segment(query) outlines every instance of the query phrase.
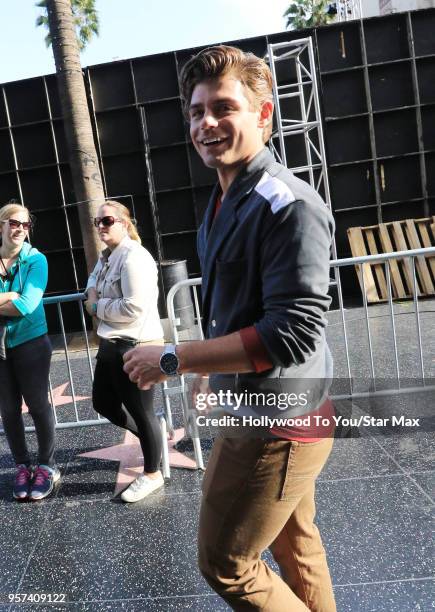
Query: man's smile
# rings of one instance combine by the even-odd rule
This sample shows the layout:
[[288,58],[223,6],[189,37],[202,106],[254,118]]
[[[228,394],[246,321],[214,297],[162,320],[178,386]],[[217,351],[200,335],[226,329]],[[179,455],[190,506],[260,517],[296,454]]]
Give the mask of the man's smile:
[[218,145],[227,140],[227,138],[217,137],[209,137],[203,139],[199,141],[201,145],[207,146]]

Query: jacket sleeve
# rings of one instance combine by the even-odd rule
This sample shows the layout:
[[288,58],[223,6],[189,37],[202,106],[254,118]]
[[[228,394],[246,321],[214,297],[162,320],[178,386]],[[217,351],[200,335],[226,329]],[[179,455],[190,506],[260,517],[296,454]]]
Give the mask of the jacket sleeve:
[[158,293],[157,278],[157,268],[151,256],[143,249],[129,252],[121,268],[120,279],[122,298],[100,298],[97,303],[97,317],[104,321],[121,323],[135,320],[147,313],[151,308],[155,308]]
[[274,364],[284,368],[303,363],[313,354],[326,326],[326,315],[330,302],[328,294],[330,251],[334,226],[332,216],[326,206],[297,199],[274,214],[269,213],[263,238],[260,259],[263,309],[264,313],[263,318],[254,325]]
[[99,272],[101,268],[101,260],[99,259],[96,264],[93,270],[89,276],[86,287],[85,292],[86,293],[89,288],[96,288],[97,282],[97,277]]
[[20,297],[11,302],[23,316],[30,314],[37,308],[43,299],[43,295],[47,285],[48,277],[48,267],[46,258],[42,253],[38,253],[30,257],[29,262],[29,266]]

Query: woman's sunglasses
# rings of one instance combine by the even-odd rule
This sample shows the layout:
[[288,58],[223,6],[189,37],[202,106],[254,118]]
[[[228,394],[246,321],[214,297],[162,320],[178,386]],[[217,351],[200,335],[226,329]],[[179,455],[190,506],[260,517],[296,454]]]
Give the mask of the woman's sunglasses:
[[10,218],[6,221],[8,221],[10,228],[15,229],[22,227],[24,231],[28,231],[33,228],[32,227],[32,222],[30,221],[21,222],[21,221]]
[[101,224],[105,227],[111,227],[116,222],[121,222],[121,220],[116,218],[112,216],[105,216],[103,217],[98,217],[94,218],[94,226],[98,228]]

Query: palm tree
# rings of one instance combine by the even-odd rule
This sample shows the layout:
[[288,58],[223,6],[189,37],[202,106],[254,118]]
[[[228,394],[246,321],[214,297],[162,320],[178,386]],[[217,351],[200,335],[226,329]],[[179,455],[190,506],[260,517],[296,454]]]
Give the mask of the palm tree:
[[334,13],[333,1],[329,0],[292,0],[291,4],[285,12],[283,16],[287,18],[286,24],[286,28],[295,30],[325,25],[334,20],[336,9]]
[[[76,32],[76,27],[83,46],[98,29],[98,21],[93,0],[43,0],[37,4],[45,9],[45,15],[37,21],[38,25],[49,25],[49,42],[52,46],[56,68],[58,89],[60,97],[71,171],[76,199],[79,203],[78,210],[88,272],[92,270],[98,257],[99,250],[99,241],[97,233],[92,223],[93,218],[99,205],[103,202],[105,197],[94,140],[87,99],[80,60],[79,42]],[[80,16],[85,17],[84,21],[80,21]]]
[[[98,14],[95,7],[95,0],[71,0],[71,6],[73,15],[73,19],[79,44],[80,51],[84,50],[92,38],[99,35],[99,25]],[[41,0],[35,4],[41,8],[45,9],[44,13],[37,18],[36,25],[45,27],[49,30],[49,24],[47,12],[47,0]],[[52,43],[50,30],[44,39],[48,48]]]

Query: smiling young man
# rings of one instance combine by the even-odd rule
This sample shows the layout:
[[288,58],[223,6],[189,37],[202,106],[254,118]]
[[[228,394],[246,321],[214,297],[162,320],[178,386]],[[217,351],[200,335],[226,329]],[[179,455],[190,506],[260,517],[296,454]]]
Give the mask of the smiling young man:
[[[209,373],[212,391],[255,392],[267,391],[277,398],[282,391],[290,396],[310,383],[311,401],[293,409],[292,416],[315,412],[324,416],[332,413],[327,397],[331,360],[324,333],[328,305],[329,259],[333,230],[332,217],[317,193],[276,161],[264,146],[271,134],[273,110],[271,73],[263,60],[232,47],[220,46],[206,49],[190,60],[182,70],[181,89],[193,144],[206,165],[216,169],[219,178],[197,237],[202,271],[203,325],[207,340],[166,347],[163,355],[158,347],[138,347],[126,354],[124,368],[141,389],[177,373]],[[335,604],[325,553],[315,522],[314,484],[332,449],[332,439],[297,427],[288,427],[268,435],[260,430],[257,436],[220,437],[215,442],[204,479],[199,532],[199,566],[208,583],[236,610],[334,612]],[[270,548],[281,570],[281,578],[260,559],[263,550]]]

